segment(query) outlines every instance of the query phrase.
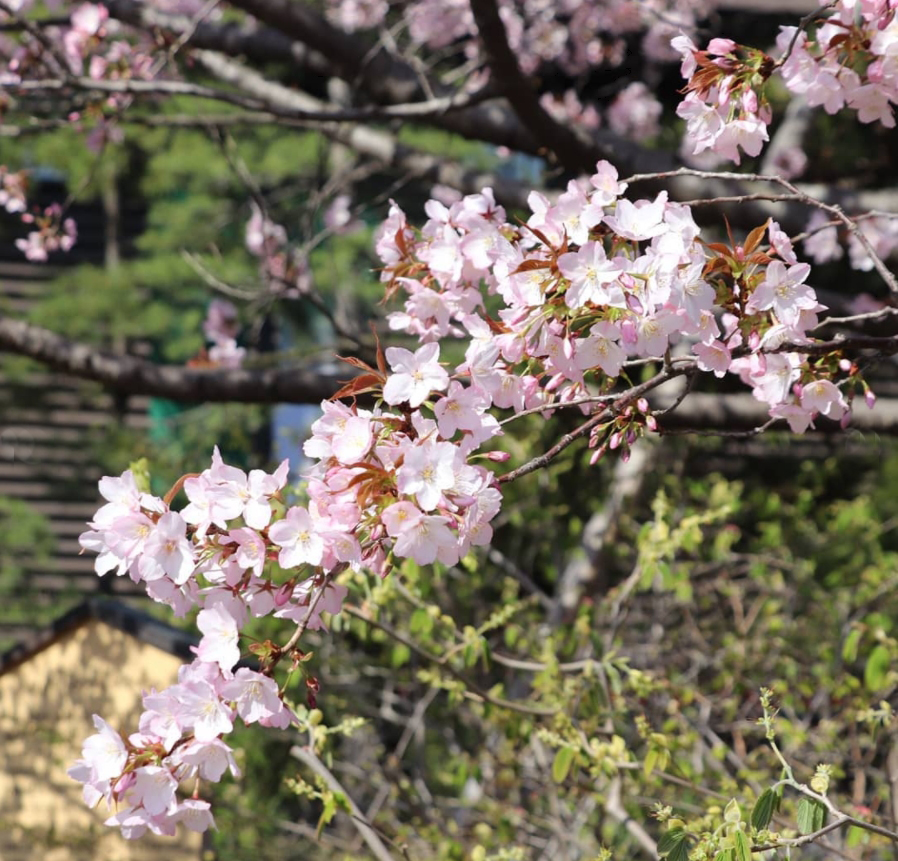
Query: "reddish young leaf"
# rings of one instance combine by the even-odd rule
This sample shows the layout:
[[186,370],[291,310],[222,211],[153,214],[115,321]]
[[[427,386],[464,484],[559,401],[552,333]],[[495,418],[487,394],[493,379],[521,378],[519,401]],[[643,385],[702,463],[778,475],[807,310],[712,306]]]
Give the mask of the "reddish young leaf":
[[753,229],[748,235],[744,244],[744,252],[746,256],[752,253],[760,243],[770,224],[770,218],[762,225]]
[[373,374],[363,374],[348,382],[328,399],[332,401],[348,397],[354,397],[364,392],[379,390],[384,382],[380,375],[372,373]]

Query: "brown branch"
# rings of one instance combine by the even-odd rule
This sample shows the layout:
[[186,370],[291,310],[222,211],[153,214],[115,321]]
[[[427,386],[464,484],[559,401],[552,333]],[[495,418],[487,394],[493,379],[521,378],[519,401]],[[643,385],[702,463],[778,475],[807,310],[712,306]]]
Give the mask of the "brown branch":
[[521,121],[534,137],[557,157],[558,161],[572,172],[593,171],[602,154],[595,145],[580,138],[570,129],[556,122],[540,104],[537,92],[521,70],[508,42],[506,31],[495,0],[472,0],[471,8],[488,60],[493,77]]
[[376,119],[394,119],[425,118],[444,114],[471,106],[490,94],[483,92],[467,95],[458,93],[420,102],[405,103],[386,106],[374,105],[357,108],[333,108],[307,94],[284,86],[265,77],[257,71],[239,63],[218,52],[198,50],[193,55],[206,69],[222,81],[235,87],[252,97],[262,100],[274,110],[290,114],[297,119],[325,122],[358,122]]
[[565,435],[553,446],[544,453],[533,458],[521,466],[502,475],[497,479],[501,483],[510,482],[546,466],[575,441],[588,435],[592,429],[640,398],[669,381],[692,372],[692,366],[684,364],[680,366],[666,368],[642,384],[633,387],[622,393],[616,401],[606,406],[575,430]]
[[[0,315],[0,350],[32,358],[57,371],[83,379],[95,381],[110,389],[128,394],[156,396],[183,402],[228,402],[317,404],[332,395],[340,385],[335,375],[303,367],[292,366],[258,370],[213,368],[205,369],[158,364],[133,356],[115,354],[64,338],[46,329]],[[351,377],[349,369],[341,377]]]
[[137,0],[109,0],[105,4],[111,17],[137,28],[151,32],[162,32],[174,39],[189,33],[187,44],[192,47],[220,51],[234,57],[241,56],[252,62],[268,64],[273,62],[288,63],[295,67],[303,68],[322,76],[330,76],[332,66],[325,56],[308,45],[293,40],[278,30],[266,27],[255,27],[234,22],[194,23],[189,16],[165,13]]

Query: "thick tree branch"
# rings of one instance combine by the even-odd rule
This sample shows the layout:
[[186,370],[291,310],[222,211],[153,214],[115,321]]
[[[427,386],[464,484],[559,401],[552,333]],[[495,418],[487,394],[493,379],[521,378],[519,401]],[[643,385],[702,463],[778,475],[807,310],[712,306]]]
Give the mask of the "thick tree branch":
[[260,99],[269,105],[273,111],[279,111],[304,121],[327,122],[354,122],[387,119],[424,118],[443,114],[469,106],[480,98],[476,95],[457,94],[420,102],[385,106],[375,105],[356,108],[342,108],[332,107],[303,92],[288,88],[263,76],[258,72],[237,62],[218,52],[198,50],[193,55],[205,69],[222,81],[236,88],[253,98]]
[[508,42],[506,32],[495,0],[473,0],[471,7],[493,76],[524,126],[569,170],[576,173],[593,170],[602,153],[594,144],[583,140],[573,131],[555,121],[541,105],[537,93],[522,72]]
[[[725,394],[691,393],[677,409],[659,418],[658,423],[661,432],[751,435],[770,422],[766,406],[747,393]],[[879,398],[873,410],[867,409],[862,402],[856,400],[847,431],[882,434],[891,436],[898,435],[898,399]],[[821,417],[816,423],[816,432],[826,434],[846,434],[839,424]],[[787,430],[786,422],[778,422],[775,427]]]
[[[360,36],[346,33],[331,25],[308,5],[287,0],[232,0],[231,5],[242,9],[262,22],[294,39],[312,47],[327,57],[331,64],[332,72],[349,83],[355,94],[364,93],[376,102],[383,104],[406,104],[431,98],[451,96],[455,91],[429,79],[425,89],[420,73],[409,64],[380,47],[374,47]],[[494,102],[431,118],[429,124],[468,138],[532,154],[539,154],[540,144],[506,107]]]
[[0,316],[0,350],[32,358],[55,370],[78,378],[95,381],[110,389],[128,394],[156,396],[183,402],[227,402],[316,404],[332,395],[339,386],[338,378],[345,379],[353,375],[348,367],[343,374],[294,366],[259,370],[237,369],[204,369],[158,364],[129,355],[118,355],[66,339],[46,329]]
[[231,56],[241,56],[254,63],[268,64],[273,62],[288,63],[325,77],[332,75],[332,65],[324,55],[304,43],[292,40],[282,32],[268,27],[254,27],[233,22],[195,22],[187,16],[166,13],[135,0],[109,0],[105,5],[113,18],[145,31],[160,31],[174,38],[190,33],[188,44],[192,47],[220,51]]

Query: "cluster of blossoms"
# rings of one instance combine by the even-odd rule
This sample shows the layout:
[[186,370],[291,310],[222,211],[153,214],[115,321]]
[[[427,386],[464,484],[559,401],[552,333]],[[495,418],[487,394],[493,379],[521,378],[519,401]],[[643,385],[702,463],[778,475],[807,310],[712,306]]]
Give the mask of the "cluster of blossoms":
[[107,8],[103,4],[83,3],[74,10],[70,17],[70,28],[61,36],[65,57],[73,74],[82,75],[86,69],[88,77],[98,80],[147,79],[153,77],[153,61],[148,53],[138,50],[123,38],[114,38],[119,24],[110,20]]
[[[43,42],[34,38],[26,31],[19,42],[4,43],[0,52],[8,56],[6,67],[0,74],[5,84],[20,83],[30,75],[37,78],[62,74],[111,81],[152,79],[159,67],[152,54],[157,45],[144,39],[141,46],[128,39],[119,22],[111,18],[105,5],[87,2],[65,10],[69,13],[68,28],[48,27],[45,32],[48,37],[58,41],[61,50],[49,59]],[[73,111],[67,118],[74,128],[81,130],[88,119],[87,145],[91,149],[99,152],[107,142],[120,142],[124,136],[114,119],[115,115],[130,104],[131,97],[123,93],[113,93],[101,98],[89,100],[83,110]],[[31,3],[12,3],[12,11],[22,13]]]
[[[283,728],[295,719],[271,676],[281,652],[277,646],[255,647],[262,671],[240,668],[240,632],[249,619],[270,615],[295,622],[302,630],[323,628],[322,613],[339,613],[348,588],[334,580],[342,571],[368,569],[386,576],[395,557],[453,565],[474,546],[490,542],[492,521],[501,504],[491,471],[469,462],[481,445],[500,431],[497,420],[485,413],[488,402],[450,376],[439,362],[439,345],[428,343],[415,352],[393,347],[349,387],[354,391],[374,389],[394,412],[326,402],[303,451],[318,460],[304,488],[308,504],[287,506],[282,498],[289,470],[286,460],[272,475],[256,469],[247,474],[224,463],[216,449],[210,469],[183,478],[164,499],[141,491],[132,473],[101,479],[100,492],[107,501],[80,539],[82,547],[97,553],[96,573],[126,575],[143,584],[148,594],[182,615],[199,606],[198,626],[203,634],[193,663],[183,669],[175,687],[146,695],[138,732],[126,740],[96,717],[98,733],[86,742],[82,758],[69,773],[84,784],[84,799],[92,805],[104,800],[117,811],[106,823],[120,827],[125,837],[138,837],[147,830],[168,835],[179,821],[198,831],[213,824],[208,804],[197,797],[179,801],[175,788],[188,776],[215,782],[228,770],[235,771],[230,749],[221,737],[232,731],[235,719]],[[182,487],[188,505],[175,511],[170,502]],[[318,683],[306,681],[312,698]]]
[[207,315],[202,325],[205,337],[211,344],[208,350],[207,358],[215,367],[236,368],[242,366],[246,353],[245,348],[238,346],[239,320],[237,309],[231,302],[217,297],[208,304]]
[[0,165],[0,206],[8,212],[15,214],[25,212],[27,205],[25,191],[27,184],[26,172],[22,171],[11,171],[4,165]]
[[[797,261],[787,236],[770,220],[739,244],[704,244],[688,207],[657,198],[630,202],[613,166],[602,161],[588,183],[573,182],[554,204],[534,192],[527,224],[512,226],[488,189],[450,204],[427,203],[428,222],[416,233],[395,204],[375,240],[389,292],[406,291],[405,310],[390,315],[390,326],[420,337],[417,351],[394,347],[378,353],[377,368],[351,359],[360,372],[336,397],[373,393],[373,409],[328,400],[302,449],[315,461],[303,488],[303,504],[289,505],[284,496],[288,475],[286,460],[274,473],[240,470],[224,463],[216,449],[210,468],[182,478],[163,499],[142,490],[131,472],[99,482],[106,502],[81,538],[81,546],[97,553],[96,572],[130,577],[180,616],[197,606],[202,639],[175,687],[146,694],[138,732],[125,739],[101,720],[70,775],[84,784],[84,800],[116,808],[107,822],[133,838],[148,830],[168,835],[179,821],[199,831],[213,825],[209,805],[198,795],[180,801],[176,786],[187,777],[213,782],[236,768],[225,740],[236,719],[284,728],[296,719],[272,676],[284,649],[270,643],[254,646],[260,668],[239,667],[241,632],[249,619],[270,615],[295,622],[300,630],[323,628],[322,613],[339,613],[349,589],[337,577],[364,569],[386,577],[396,557],[454,566],[473,547],[489,543],[501,500],[495,477],[478,459],[506,459],[481,447],[502,432],[491,408],[546,411],[571,400],[587,413],[606,410],[631,359],[657,359],[672,369],[680,362],[709,373],[738,375],[770,410],[800,432],[820,414],[838,420],[848,416],[848,404],[835,378],[855,369],[808,358],[793,345],[807,344],[821,308],[806,281],[810,267]],[[641,396],[595,427],[590,441],[597,453],[628,446],[655,421],[648,401]],[[440,361],[440,340],[454,335],[469,341],[463,359],[451,372]],[[670,346],[682,338],[692,353],[671,358]],[[498,307],[493,317],[484,310],[483,284]],[[226,309],[216,309],[215,331],[227,330]],[[181,489],[188,503],[177,511],[171,505]],[[287,653],[298,667],[302,652]]]
[[77,237],[77,229],[74,221],[70,218],[64,218],[62,207],[58,204],[51,204],[41,211],[38,207],[29,212],[26,196],[26,192],[28,180],[26,171],[11,171],[4,165],[0,165],[0,207],[12,214],[18,215],[22,223],[34,227],[26,236],[15,241],[16,247],[25,254],[27,259],[37,262],[45,262],[50,254],[59,251],[67,252],[73,247]]
[[260,273],[265,281],[277,285],[277,292],[286,297],[297,297],[308,293],[312,286],[311,276],[305,256],[299,254],[289,246],[286,229],[281,225],[273,221],[253,202],[251,216],[246,226],[245,237],[245,244],[248,251],[260,260]]
[[76,224],[72,218],[64,218],[61,204],[51,204],[39,214],[26,212],[21,215],[22,222],[32,225],[36,228],[30,231],[25,238],[15,240],[16,247],[23,252],[27,259],[36,262],[45,262],[50,254],[58,251],[67,252],[74,246],[77,236]]
[[[738,375],[775,417],[787,419],[795,430],[804,430],[818,414],[847,421],[848,403],[835,379],[846,369],[809,361],[801,351],[822,307],[806,282],[810,266],[797,261],[789,239],[772,220],[756,230],[742,243],[707,245],[698,238],[699,230],[688,207],[667,201],[666,194],[634,202],[620,197],[626,188],[611,165],[602,161],[588,183],[573,182],[553,204],[537,192],[530,195],[531,216],[524,226],[510,225],[488,190],[447,206],[431,200],[426,207],[429,219],[418,234],[395,205],[376,242],[390,289],[408,293],[404,311],[390,315],[390,327],[413,334],[429,344],[450,335],[471,339],[459,371],[470,378],[467,397],[477,397],[483,406],[524,411],[557,402],[583,401],[582,410],[603,409],[629,360],[665,356],[672,344],[682,340],[693,354],[668,361],[693,363],[700,371]],[[620,416],[592,433],[598,455],[622,428]],[[628,413],[628,424],[650,425],[645,408]],[[485,311],[480,285],[497,298],[491,300],[491,318]]]
[[712,39],[705,51],[699,51],[688,36],[679,35],[671,43],[682,55],[681,74],[687,79],[686,96],[677,109],[677,115],[686,120],[686,137],[692,146],[694,155],[709,151],[740,164],[739,147],[748,155],[757,156],[768,139],[767,127],[772,117],[769,105],[757,91],[762,89],[773,68],[772,61],[760,50],[743,48],[729,39]]
[[892,106],[898,102],[898,6],[891,0],[842,0],[832,5],[832,14],[817,27],[812,41],[795,27],[782,27],[776,45],[785,58],[781,70],[785,84],[791,92],[802,95],[810,106],[821,106],[831,115],[847,106],[857,112],[859,120],[864,123],[877,121],[890,128],[896,125]]
[[890,128],[895,126],[893,107],[898,101],[898,6],[891,0],[820,0],[831,13],[811,36],[795,27],[781,27],[776,43],[781,57],[776,61],[761,51],[743,46],[728,39],[712,39],[705,51],[699,51],[688,36],[680,34],[671,44],[683,56],[681,73],[687,81],[686,96],[676,111],[687,123],[687,137],[695,155],[707,150],[739,164],[739,147],[748,155],[757,156],[766,140],[771,114],[764,92],[769,77],[778,70],[786,87],[794,94],[802,96],[810,107],[822,106],[831,115],[846,107],[855,110],[861,123],[877,121]]

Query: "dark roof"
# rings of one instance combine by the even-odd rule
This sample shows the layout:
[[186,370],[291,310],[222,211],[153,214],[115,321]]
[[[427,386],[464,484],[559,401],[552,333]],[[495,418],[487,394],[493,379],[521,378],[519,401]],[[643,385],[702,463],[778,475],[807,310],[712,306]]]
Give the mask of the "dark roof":
[[143,612],[114,599],[90,598],[32,636],[0,655],[0,675],[28,660],[74,630],[93,620],[99,621],[126,633],[143,643],[149,644],[185,660],[190,660],[195,656],[190,647],[198,645],[198,638],[188,632],[173,627]]

